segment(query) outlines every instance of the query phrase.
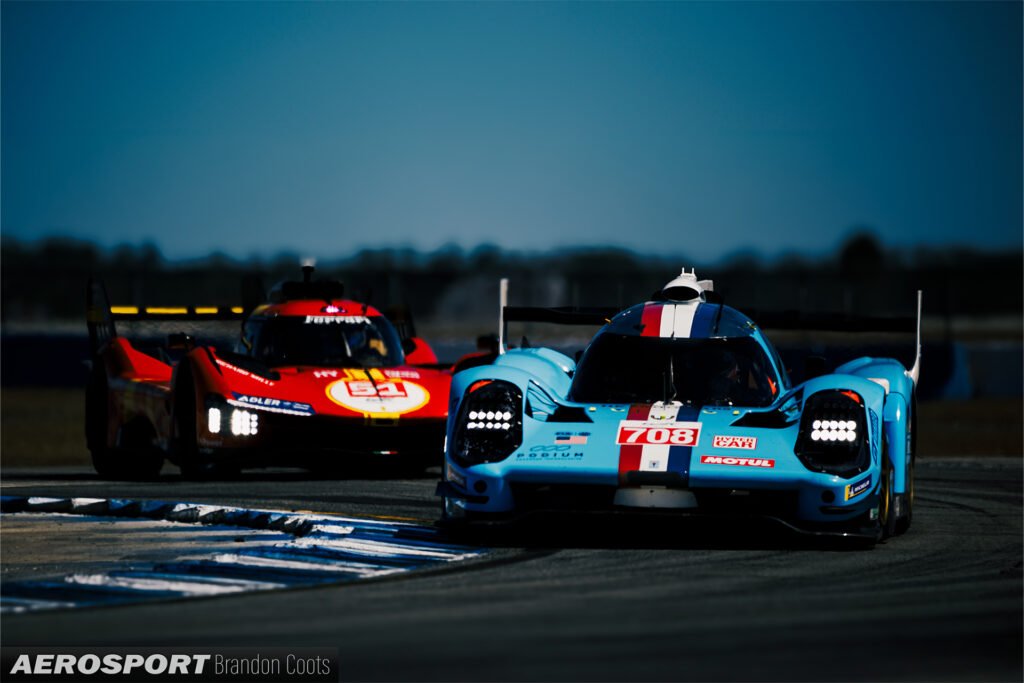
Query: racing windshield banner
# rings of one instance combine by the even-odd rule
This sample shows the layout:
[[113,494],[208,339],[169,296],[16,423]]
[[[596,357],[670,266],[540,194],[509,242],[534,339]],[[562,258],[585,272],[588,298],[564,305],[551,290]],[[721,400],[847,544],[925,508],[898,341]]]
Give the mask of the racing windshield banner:
[[5,648],[2,653],[2,679],[7,682],[22,681],[177,681],[193,683],[232,681],[278,681],[283,683],[323,681],[338,681],[340,674],[338,652],[336,648],[85,648]]

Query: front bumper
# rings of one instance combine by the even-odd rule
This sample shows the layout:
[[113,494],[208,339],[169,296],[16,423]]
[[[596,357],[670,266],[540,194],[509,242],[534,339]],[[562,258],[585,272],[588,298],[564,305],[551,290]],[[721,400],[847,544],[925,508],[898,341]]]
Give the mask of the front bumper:
[[616,494],[624,488],[682,490],[692,492],[697,504],[690,509],[671,511],[678,514],[765,516],[799,524],[804,528],[827,528],[873,521],[877,514],[879,491],[878,476],[870,470],[850,479],[810,471],[767,474],[760,472],[750,474],[692,469],[687,480],[672,472],[631,472],[620,482],[617,472],[559,470],[540,472],[528,469],[503,469],[500,463],[461,468],[449,461],[445,465],[445,480],[436,492],[461,511],[476,516],[511,516],[534,511],[598,512],[630,510],[616,504]]
[[323,415],[297,416],[260,412],[257,433],[251,436],[205,435],[199,441],[200,452],[218,460],[231,461],[247,466],[327,464],[365,456],[397,457],[421,461],[427,464],[441,464],[443,456],[445,422],[441,419],[372,419],[340,417]]
[[[845,522],[831,521],[827,523],[807,521],[794,518],[783,495],[774,499],[755,496],[740,504],[706,504],[693,509],[631,508],[612,505],[614,488],[604,491],[591,491],[582,498],[549,499],[549,503],[534,507],[523,506],[509,512],[499,513],[466,509],[487,500],[485,496],[475,496],[461,491],[449,482],[440,481],[435,494],[443,498],[446,512],[442,523],[461,526],[502,528],[543,518],[547,529],[551,517],[578,521],[589,520],[596,521],[627,520],[651,522],[674,520],[692,522],[703,526],[691,528],[695,531],[706,530],[705,524],[721,524],[733,531],[752,533],[759,529],[773,527],[802,537],[848,539],[873,543],[882,538],[881,528],[869,510]],[[710,494],[718,499],[729,492],[707,490],[702,493],[706,503]],[[578,504],[587,499],[600,504],[588,506]]]

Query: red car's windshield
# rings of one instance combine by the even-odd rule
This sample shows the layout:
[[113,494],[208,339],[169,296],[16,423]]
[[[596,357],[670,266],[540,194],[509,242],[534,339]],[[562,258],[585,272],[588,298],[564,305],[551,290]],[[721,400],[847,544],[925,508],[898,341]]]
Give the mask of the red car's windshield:
[[397,332],[385,318],[378,316],[288,316],[273,318],[253,318],[246,322],[239,351],[272,367],[303,365],[334,367],[388,367],[400,365],[404,362],[404,355]]

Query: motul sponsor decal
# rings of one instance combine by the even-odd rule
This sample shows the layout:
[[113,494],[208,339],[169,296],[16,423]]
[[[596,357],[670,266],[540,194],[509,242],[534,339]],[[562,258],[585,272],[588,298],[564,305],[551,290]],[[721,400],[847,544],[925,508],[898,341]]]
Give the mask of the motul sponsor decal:
[[735,449],[752,450],[756,448],[757,439],[755,437],[739,436],[732,436],[716,435],[713,439],[713,448]]
[[774,468],[775,464],[775,459],[737,457],[727,456],[705,455],[700,458],[701,464],[736,466],[766,468]]

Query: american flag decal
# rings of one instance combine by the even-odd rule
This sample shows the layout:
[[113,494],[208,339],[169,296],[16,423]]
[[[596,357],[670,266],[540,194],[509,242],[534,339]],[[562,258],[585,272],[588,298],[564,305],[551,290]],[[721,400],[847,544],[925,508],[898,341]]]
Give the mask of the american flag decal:
[[555,444],[583,445],[587,444],[588,439],[588,435],[584,434],[575,434],[561,433],[555,435]]

